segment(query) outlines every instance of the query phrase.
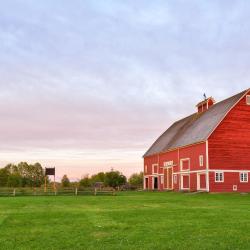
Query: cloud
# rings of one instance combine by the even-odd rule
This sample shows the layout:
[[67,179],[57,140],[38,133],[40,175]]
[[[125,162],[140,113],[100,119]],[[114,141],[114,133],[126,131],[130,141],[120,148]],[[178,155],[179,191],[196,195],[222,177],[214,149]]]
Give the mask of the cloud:
[[[40,159],[44,164],[56,164],[62,173],[69,170],[74,175],[94,172],[116,166],[128,174],[141,169],[141,156],[155,139],[174,121],[195,111],[195,104],[201,99],[204,92],[220,100],[249,87],[249,35],[247,31],[250,24],[248,16],[250,6],[247,2],[223,1],[176,1],[172,2],[162,1],[73,1],[27,1],[18,0],[2,3],[0,11],[0,116],[0,144],[2,164],[11,161]],[[86,158],[86,154],[91,156],[91,160]]]

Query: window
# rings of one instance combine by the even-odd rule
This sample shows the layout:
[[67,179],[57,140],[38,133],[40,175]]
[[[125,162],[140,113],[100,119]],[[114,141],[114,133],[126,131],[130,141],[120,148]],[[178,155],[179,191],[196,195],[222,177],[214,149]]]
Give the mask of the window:
[[148,172],[147,169],[147,165],[145,165],[145,169],[144,172],[147,173]]
[[246,172],[241,172],[240,175],[240,182],[248,182],[248,173]]
[[215,182],[224,182],[224,173],[222,172],[215,172]]
[[201,167],[204,165],[203,156],[204,155],[200,155],[199,158],[199,163]]
[[161,184],[165,183],[164,182],[164,176],[162,174],[161,179]]
[[184,159],[181,159],[180,162],[181,170],[189,170],[190,168],[190,159],[188,158]]
[[174,175],[174,184],[177,184],[177,175]]
[[249,105],[250,105],[250,95],[247,95],[246,98],[246,104]]
[[153,174],[157,174],[158,172],[158,164],[152,164],[152,170]]

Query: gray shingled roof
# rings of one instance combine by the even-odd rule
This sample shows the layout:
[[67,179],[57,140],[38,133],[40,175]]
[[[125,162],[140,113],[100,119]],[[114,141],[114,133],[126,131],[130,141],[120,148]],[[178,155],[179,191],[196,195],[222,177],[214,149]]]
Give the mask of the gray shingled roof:
[[166,151],[183,146],[200,142],[207,140],[207,139],[212,132],[222,120],[230,109],[246,94],[248,90],[240,93],[227,99],[217,103],[212,106],[206,111],[202,113],[195,113],[187,117],[176,122],[165,131],[154,143],[144,155],[144,157]]

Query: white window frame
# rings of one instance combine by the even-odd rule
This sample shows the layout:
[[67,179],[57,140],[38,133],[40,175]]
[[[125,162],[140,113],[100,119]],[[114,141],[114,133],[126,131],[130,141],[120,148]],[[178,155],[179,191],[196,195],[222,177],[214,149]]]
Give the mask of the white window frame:
[[161,184],[164,184],[164,175],[161,175],[160,182],[161,180]]
[[199,155],[199,166],[202,167],[204,166],[204,156],[203,155]]
[[[181,159],[180,160],[180,167],[181,171],[186,171],[190,170],[190,158],[183,158]],[[184,161],[188,161],[188,168],[183,170],[183,163]]]
[[177,184],[177,175],[175,173],[173,176],[174,181],[173,179],[173,183],[176,184]]
[[[223,183],[224,181],[224,172],[222,171],[216,171],[214,174],[214,178],[216,183]],[[217,180],[217,173],[219,177]],[[223,178],[220,178],[221,177]]]
[[246,105],[250,105],[250,95],[246,95]]
[[243,183],[248,183],[248,172],[245,172],[243,171],[239,173],[240,182]]
[[[152,174],[158,174],[158,164],[152,164]],[[157,166],[157,172],[154,171],[155,168],[153,167]]]

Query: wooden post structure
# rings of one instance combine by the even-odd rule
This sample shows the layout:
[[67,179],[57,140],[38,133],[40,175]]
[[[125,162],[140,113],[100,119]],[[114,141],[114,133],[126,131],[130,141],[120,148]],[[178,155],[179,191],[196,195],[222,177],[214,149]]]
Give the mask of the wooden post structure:
[[56,195],[56,191],[55,178],[55,173],[54,176],[54,191]]
[[47,185],[46,181],[47,183],[47,179],[46,177],[50,175],[53,175],[54,177],[54,186],[53,184],[54,188],[54,192],[56,196],[56,192],[55,177],[55,167],[53,168],[45,168],[45,180],[44,191],[46,194],[47,190]]
[[46,179],[47,176],[45,174],[44,180],[45,180],[44,187],[44,191],[46,194],[47,190],[47,177]]

